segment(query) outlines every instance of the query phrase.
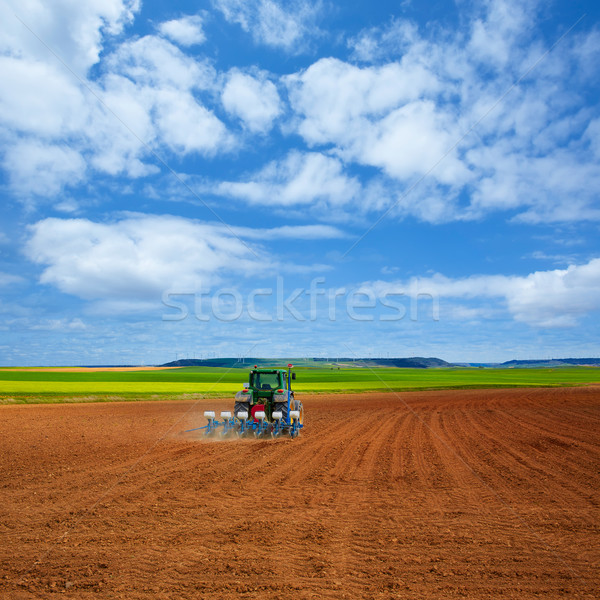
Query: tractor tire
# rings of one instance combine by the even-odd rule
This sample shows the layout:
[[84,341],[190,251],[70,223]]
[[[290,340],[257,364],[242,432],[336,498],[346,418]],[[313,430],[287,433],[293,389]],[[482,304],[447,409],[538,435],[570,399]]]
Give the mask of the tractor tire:
[[235,402],[234,411],[234,415],[237,419],[237,416],[238,412],[248,412],[249,417],[248,417],[250,420],[250,407],[249,403],[245,402]]
[[273,404],[273,411],[280,411],[282,414],[282,423],[286,423],[287,421],[287,402],[283,403],[277,403]]
[[[288,405],[287,400],[284,402],[273,403],[273,411],[282,411],[282,422],[287,424],[288,418]],[[296,410],[295,406],[296,406],[297,401],[294,400],[293,392],[290,398],[290,410]]]
[[[299,411],[300,415],[299,423],[302,424],[304,423],[304,413],[302,401],[296,400],[292,397],[290,400],[290,410],[295,410]],[[282,422],[287,424],[288,413],[287,406],[287,402],[282,403],[276,403],[274,406],[274,410],[278,410],[282,412]]]

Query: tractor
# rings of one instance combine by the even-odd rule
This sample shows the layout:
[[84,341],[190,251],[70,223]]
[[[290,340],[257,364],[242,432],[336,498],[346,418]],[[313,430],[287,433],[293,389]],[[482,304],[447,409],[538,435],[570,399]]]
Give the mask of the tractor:
[[229,411],[221,411],[221,420],[217,419],[214,411],[205,411],[204,415],[209,423],[205,426],[197,429],[204,430],[205,435],[213,435],[220,433],[224,436],[233,435],[263,437],[269,436],[276,437],[286,434],[295,439],[303,425],[304,414],[302,402],[294,398],[294,393],[291,388],[291,382],[296,379],[296,374],[291,371],[293,365],[289,364],[287,369],[260,369],[255,366],[250,372],[248,383],[236,394],[233,414]]

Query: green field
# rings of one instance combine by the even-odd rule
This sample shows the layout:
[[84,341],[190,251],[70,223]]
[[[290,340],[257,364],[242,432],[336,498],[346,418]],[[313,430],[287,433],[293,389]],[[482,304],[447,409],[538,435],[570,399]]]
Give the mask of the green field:
[[[241,388],[247,378],[245,372],[235,369],[204,367],[190,367],[163,371],[102,371],[78,372],[58,371],[46,372],[27,369],[12,371],[0,369],[0,403],[21,403],[75,401],[97,401],[127,399],[160,399],[184,397],[230,397]],[[600,382],[600,368],[588,367],[569,367],[552,369],[501,369],[451,368],[447,369],[349,368],[338,369],[324,368],[296,368],[297,377],[293,388],[301,393],[319,393],[367,391],[398,391],[436,389],[571,386]]]

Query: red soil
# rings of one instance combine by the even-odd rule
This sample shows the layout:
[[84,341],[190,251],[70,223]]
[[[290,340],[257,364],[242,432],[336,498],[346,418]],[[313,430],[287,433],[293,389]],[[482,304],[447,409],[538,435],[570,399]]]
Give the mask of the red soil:
[[299,439],[206,442],[182,431],[203,424],[202,410],[231,408],[231,401],[109,403],[105,404],[0,406],[0,597],[14,599],[67,598],[208,598],[215,599],[422,598],[597,598],[600,587],[600,388],[569,388],[555,389],[440,391],[422,393],[303,396],[307,424]]

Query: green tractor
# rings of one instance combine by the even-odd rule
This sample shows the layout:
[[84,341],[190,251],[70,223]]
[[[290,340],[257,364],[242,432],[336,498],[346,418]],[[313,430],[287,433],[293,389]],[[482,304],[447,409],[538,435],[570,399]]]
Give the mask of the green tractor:
[[253,435],[259,437],[270,435],[276,437],[285,433],[294,439],[303,427],[304,412],[302,402],[294,398],[294,393],[291,388],[291,382],[296,379],[296,374],[291,371],[293,365],[289,364],[287,369],[260,369],[255,366],[250,372],[249,382],[236,395],[233,415],[228,411],[221,411],[221,420],[217,419],[214,411],[205,411],[204,415],[208,421],[208,425],[188,431],[204,430],[205,435],[214,435],[220,432],[222,436],[235,435]]
[[[258,369],[256,365],[250,373],[249,383],[245,385],[243,390],[236,394],[235,401],[234,415],[237,417],[239,413],[247,412],[249,416],[254,417],[256,412],[264,411],[267,422],[272,422],[278,418],[282,420],[284,424],[290,424],[290,411],[299,411],[299,425],[303,424],[303,404],[294,398],[294,393],[291,389],[291,381],[296,379],[296,374],[291,372],[290,364],[287,371],[282,369]],[[280,418],[277,413],[282,413]]]

